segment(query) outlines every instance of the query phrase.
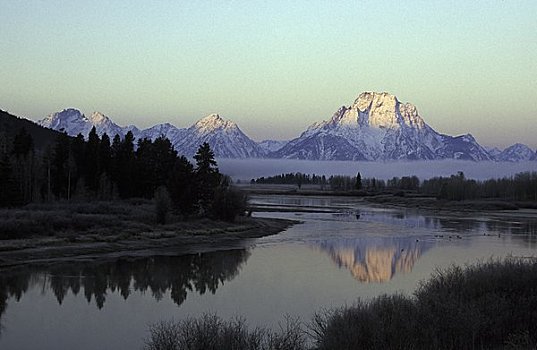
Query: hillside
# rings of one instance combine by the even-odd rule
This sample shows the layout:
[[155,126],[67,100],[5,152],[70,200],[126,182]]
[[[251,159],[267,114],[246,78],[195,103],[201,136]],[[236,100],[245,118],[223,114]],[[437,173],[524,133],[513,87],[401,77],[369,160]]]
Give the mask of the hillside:
[[54,142],[59,132],[39,125],[34,122],[24,118],[17,117],[5,111],[0,110],[0,140],[5,138],[9,139],[13,138],[20,129],[25,128],[28,133],[33,137],[35,149],[43,149]]

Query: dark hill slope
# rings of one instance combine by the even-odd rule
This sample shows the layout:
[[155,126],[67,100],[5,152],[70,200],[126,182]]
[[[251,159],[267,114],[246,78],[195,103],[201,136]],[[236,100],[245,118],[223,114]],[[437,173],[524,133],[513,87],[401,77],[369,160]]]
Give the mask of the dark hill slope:
[[27,119],[17,117],[8,113],[7,111],[0,110],[0,140],[7,140],[11,141],[16,134],[23,128],[33,137],[34,145],[37,149],[43,149],[54,142],[60,133],[56,131],[43,127]]

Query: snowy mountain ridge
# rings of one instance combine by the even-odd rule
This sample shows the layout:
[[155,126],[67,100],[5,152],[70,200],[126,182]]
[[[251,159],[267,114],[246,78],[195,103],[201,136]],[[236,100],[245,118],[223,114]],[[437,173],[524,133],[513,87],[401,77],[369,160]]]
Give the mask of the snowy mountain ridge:
[[117,134],[123,138],[127,132],[131,131],[136,139],[148,138],[153,140],[160,136],[168,138],[179,153],[192,156],[202,142],[209,142],[216,156],[222,158],[275,158],[321,160],[359,160],[368,161],[456,159],[478,161],[518,161],[537,160],[537,153],[525,145],[515,144],[502,151],[496,148],[488,149],[481,146],[471,134],[452,136],[439,133],[430,127],[419,114],[417,108],[413,104],[400,102],[397,97],[386,92],[365,92],[360,94],[350,106],[342,106],[327,120],[313,123],[298,137],[289,141],[265,140],[257,143],[244,134],[237,124],[214,113],[199,120],[188,128],[179,128],[169,123],[158,124],[146,129],[142,130],[133,125],[123,127],[116,124],[107,116],[98,112],[92,113],[89,118],[75,108],[69,108],[49,115],[37,123],[43,126],[57,130],[63,130],[73,137],[80,133],[86,137],[94,125],[99,136],[106,132],[111,138]]
[[110,118],[99,112],[95,112],[88,118],[77,109],[71,108],[51,114],[37,123],[43,126],[60,131],[65,131],[68,135],[75,136],[80,133],[86,138],[94,125],[98,135],[106,133],[112,138],[117,134],[123,139],[130,130],[136,139],[147,138],[153,140],[162,136],[168,138],[179,153],[189,156],[193,156],[202,142],[209,142],[216,156],[223,158],[258,158],[263,157],[267,154],[259,145],[245,135],[234,122],[224,119],[217,114],[211,114],[201,119],[188,128],[179,128],[169,123],[158,124],[146,129],[142,130],[133,125],[122,127],[114,123]]

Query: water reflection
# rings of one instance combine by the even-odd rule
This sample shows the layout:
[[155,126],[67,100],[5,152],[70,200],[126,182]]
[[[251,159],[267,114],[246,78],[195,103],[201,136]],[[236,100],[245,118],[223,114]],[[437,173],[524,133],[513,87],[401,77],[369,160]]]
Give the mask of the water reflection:
[[409,237],[403,237],[399,238],[374,238],[322,240],[315,243],[313,247],[329,255],[332,261],[341,268],[346,268],[350,270],[352,276],[357,280],[361,282],[375,282],[380,283],[390,281],[397,273],[406,273],[411,272],[415,264],[422,254],[432,247],[433,243]]
[[250,255],[250,251],[241,249],[181,256],[172,256],[154,257],[139,259],[120,259],[116,261],[103,263],[74,263],[43,268],[35,267],[25,267],[0,273],[0,317],[6,309],[8,299],[19,301],[28,290],[38,287],[45,292],[52,291],[60,306],[69,292],[77,296],[81,292],[89,303],[93,301],[99,309],[103,308],[108,294],[117,292],[126,300],[132,292],[150,292],[155,299],[160,300],[169,290],[171,298],[177,305],[181,305],[186,299],[189,292],[195,291],[201,295],[208,291],[214,294],[219,287],[237,276],[242,265],[246,262]]

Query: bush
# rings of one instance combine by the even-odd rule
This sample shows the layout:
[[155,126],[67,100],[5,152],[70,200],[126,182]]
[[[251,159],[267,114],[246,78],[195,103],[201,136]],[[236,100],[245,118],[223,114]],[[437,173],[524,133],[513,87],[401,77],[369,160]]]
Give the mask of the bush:
[[351,308],[343,308],[316,314],[310,326],[311,331],[318,350],[329,349],[407,349],[416,340],[416,320],[417,312],[416,307],[412,300],[401,295],[388,296],[384,295],[367,302],[359,301]]
[[163,186],[156,188],[154,196],[157,223],[161,224],[165,224],[169,212],[171,207],[171,200],[167,188]]
[[488,348],[501,346],[517,334],[524,333],[531,335],[530,341],[537,345],[537,261],[527,261],[511,258],[504,261],[492,261],[462,268],[454,266],[448,269],[438,271],[427,281],[420,286],[415,294],[420,316],[421,327],[424,333],[423,337],[439,348]]
[[163,321],[150,326],[149,330],[150,334],[149,338],[145,341],[147,350],[212,350],[229,349],[240,350],[244,349],[253,350],[299,350],[306,349],[304,335],[297,322],[288,319],[287,326],[281,328],[279,333],[260,328],[249,330],[243,319],[237,318],[228,321],[224,321],[216,315],[206,314],[199,318],[190,318],[180,321]]
[[491,348],[534,349],[537,345],[537,260],[506,259],[505,261],[492,261],[462,268],[454,266],[444,270],[439,270],[428,280],[420,285],[413,298],[406,297],[399,295],[378,297],[369,302],[359,302],[352,307],[316,315],[310,327],[318,349],[487,349]]
[[244,215],[247,205],[248,197],[241,191],[232,187],[227,187],[225,188],[220,188],[216,191],[214,199],[211,205],[211,209],[210,213],[212,217],[218,219],[230,222],[234,222],[238,215]]

